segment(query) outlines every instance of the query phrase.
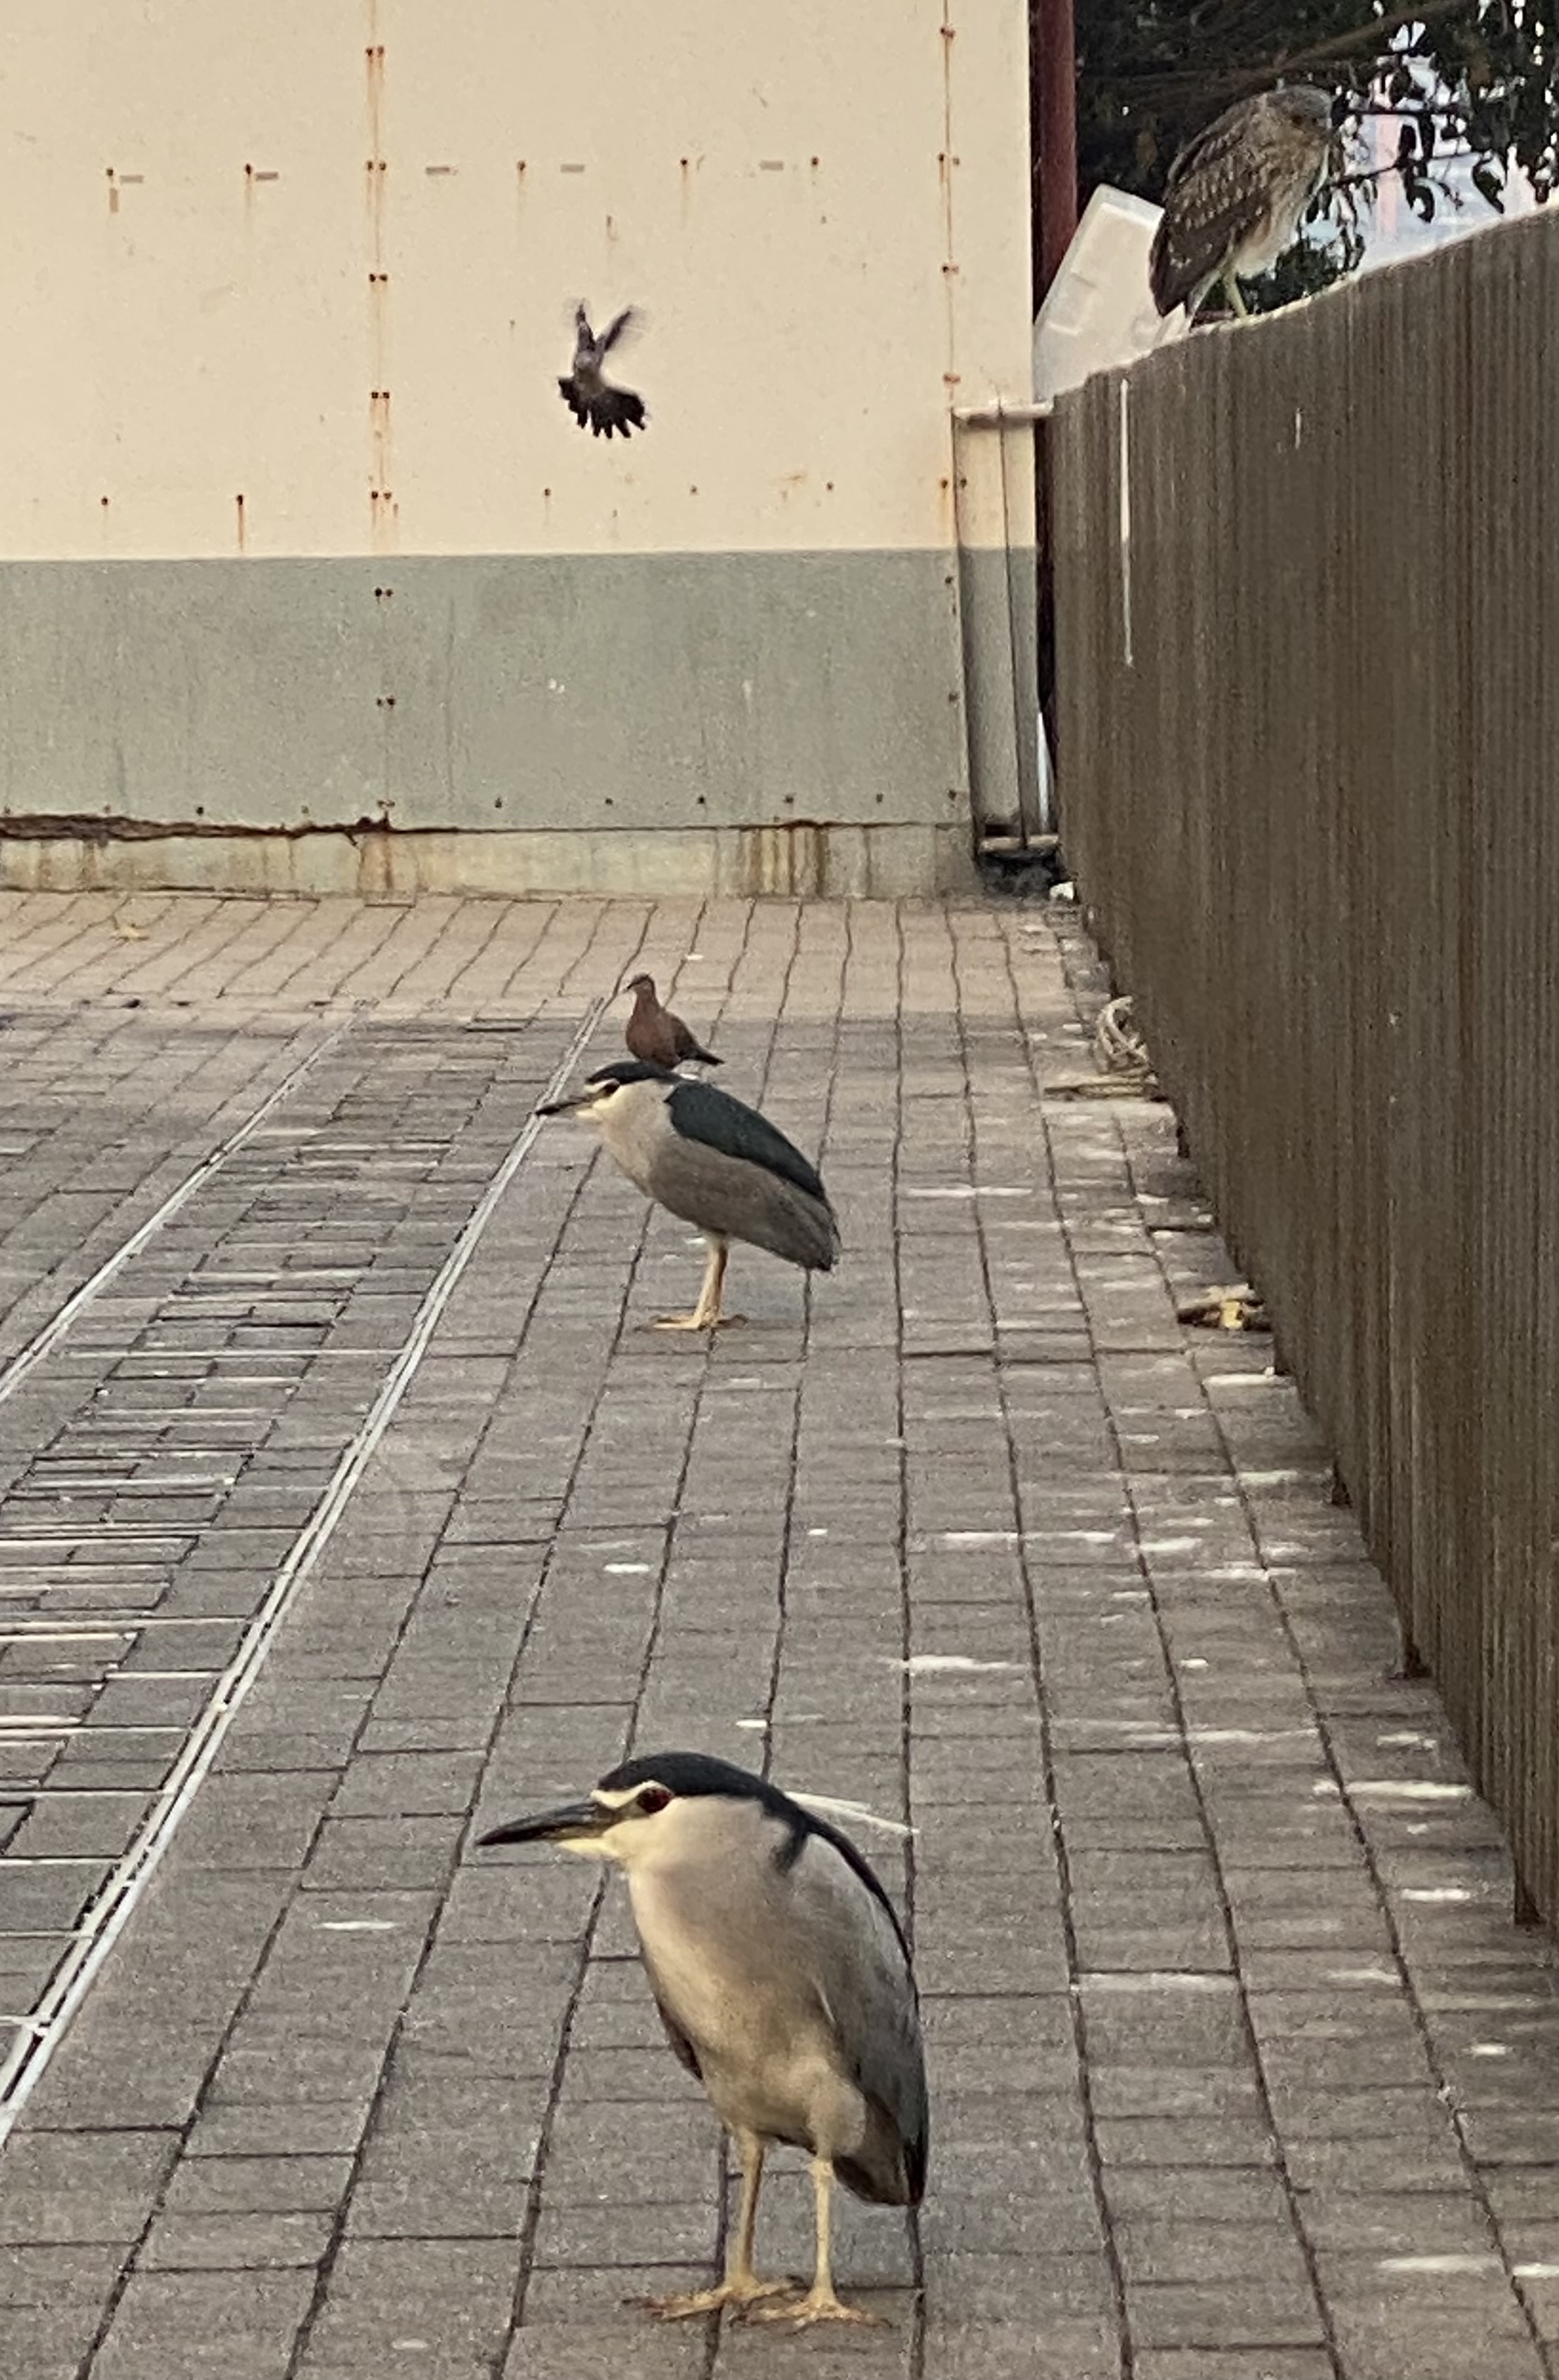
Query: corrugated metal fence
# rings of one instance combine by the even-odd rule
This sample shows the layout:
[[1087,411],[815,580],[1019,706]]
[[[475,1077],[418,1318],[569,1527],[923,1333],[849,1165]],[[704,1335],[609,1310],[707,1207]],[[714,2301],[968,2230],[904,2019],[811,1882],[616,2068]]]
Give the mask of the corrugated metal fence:
[[1066,853],[1123,990],[1129,990],[1227,1234],[1268,1297],[1285,1357],[1332,1442],[1372,1550],[1392,1581],[1410,1639],[1440,1682],[1478,1781],[1508,1823],[1526,1894],[1551,1922],[1559,1919],[1559,214],[1501,227],[1258,326],[1200,335],[1078,392],[1053,424],[1062,828]]

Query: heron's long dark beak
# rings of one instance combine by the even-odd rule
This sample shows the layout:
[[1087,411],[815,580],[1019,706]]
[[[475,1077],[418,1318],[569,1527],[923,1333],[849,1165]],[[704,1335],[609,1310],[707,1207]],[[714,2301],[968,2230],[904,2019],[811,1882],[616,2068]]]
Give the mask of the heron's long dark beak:
[[537,1841],[566,1842],[600,1832],[614,1815],[590,1800],[583,1800],[514,1820],[484,1833],[478,1840],[477,1848]]
[[532,1112],[538,1117],[550,1117],[577,1113],[591,1103],[584,1095],[575,1095],[557,1100],[540,1104]]

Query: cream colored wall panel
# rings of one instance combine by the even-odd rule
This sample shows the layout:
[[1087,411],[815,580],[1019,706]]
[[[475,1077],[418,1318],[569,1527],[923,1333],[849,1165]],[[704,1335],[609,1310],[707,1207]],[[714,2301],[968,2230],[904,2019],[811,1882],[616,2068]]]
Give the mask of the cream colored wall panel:
[[338,551],[359,540],[369,430],[364,369],[363,155],[365,141],[361,10],[315,0],[270,0],[263,9],[189,0],[59,7],[10,0],[0,20],[0,63],[13,137],[0,147],[0,301],[25,369],[0,375],[0,445],[24,464],[0,479],[0,551],[17,555],[213,554],[238,551],[241,492],[250,551]]
[[16,0],[0,16],[0,313],[6,328],[0,399],[0,555],[84,554],[99,550],[103,532],[96,472],[105,336],[100,314],[111,234],[101,140],[61,129],[75,101],[64,59],[44,37],[35,0]]
[[[399,542],[409,551],[441,540],[499,550],[718,550],[941,542],[946,535],[945,318],[941,178],[944,56],[938,7],[883,0],[850,13],[813,6],[787,20],[782,53],[752,6],[692,0],[674,12],[606,11],[590,75],[582,74],[575,12],[554,0],[527,9],[473,6],[462,30],[491,78],[473,92],[467,50],[452,48],[419,0],[384,0],[385,243]],[[569,419],[554,387],[570,350],[569,309],[583,295],[600,319],[631,300],[647,319],[620,369],[646,395],[652,424],[624,450],[589,440]],[[863,80],[876,71],[883,104],[862,107]]]
[[1027,203],[1029,172],[1029,44],[1026,8],[974,0],[957,0],[948,10],[956,22],[950,53],[949,112],[955,170],[951,191],[955,340],[961,405],[980,405],[996,396],[1026,403],[1032,395],[1032,335],[1019,330],[1018,315],[1032,320],[1029,211]]
[[[618,0],[8,0],[0,16],[0,71],[12,137],[0,143],[0,298],[9,332],[0,390],[0,554],[67,558],[233,555],[265,554],[892,550],[952,542],[950,401],[1023,391],[1029,337],[1024,0],[976,0],[948,40],[940,0],[680,0],[659,11]],[[625,448],[580,433],[556,395],[580,295],[602,315],[631,300],[648,320],[621,367],[647,396],[650,428]],[[966,505],[979,542],[992,533],[984,500]]]
[[[386,337],[399,542],[404,550],[578,551],[880,547],[944,542],[948,442],[940,353],[891,354],[868,310],[844,300],[806,307],[803,290],[837,291],[843,280],[806,190],[755,174],[709,196],[708,219],[673,246],[622,236],[608,258],[558,210],[530,200],[519,267],[496,289],[480,242],[484,197],[474,176],[388,195],[390,298]],[[644,395],[652,417],[644,433],[625,444],[592,440],[574,424],[555,388],[572,349],[571,295],[588,298],[599,322],[627,299],[644,308],[644,327],[613,366]],[[941,302],[935,288],[919,294],[922,316]]]
[[225,204],[201,184],[167,196],[151,186],[134,193],[136,223],[109,277],[103,311],[116,364],[103,387],[94,467],[118,532],[104,552],[337,552],[361,542],[368,456],[368,409],[361,366],[362,274],[331,257],[304,277],[297,261],[320,234],[319,211],[283,181],[261,187],[249,210],[264,220],[240,224],[242,180]]

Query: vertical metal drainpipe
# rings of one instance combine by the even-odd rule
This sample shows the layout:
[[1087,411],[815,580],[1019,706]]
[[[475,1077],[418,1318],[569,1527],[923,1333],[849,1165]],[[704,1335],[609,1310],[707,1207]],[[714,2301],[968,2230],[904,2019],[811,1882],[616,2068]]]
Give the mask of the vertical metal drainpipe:
[[1037,306],[1055,277],[1078,220],[1075,31],[1074,0],[1034,0],[1031,20],[1034,52],[1031,63],[1031,84],[1037,103],[1038,198],[1041,231]]
[[[1037,150],[1036,197],[1040,219],[1036,310],[1056,276],[1078,221],[1075,0],[1034,0],[1031,17],[1032,55],[1030,79],[1037,115],[1031,132]],[[1050,459],[1045,432],[1041,431],[1037,456],[1039,503],[1036,635],[1038,639],[1040,729],[1048,748],[1041,824],[1047,832],[1057,824],[1052,773],[1058,762],[1054,663],[1054,603],[1050,511]]]

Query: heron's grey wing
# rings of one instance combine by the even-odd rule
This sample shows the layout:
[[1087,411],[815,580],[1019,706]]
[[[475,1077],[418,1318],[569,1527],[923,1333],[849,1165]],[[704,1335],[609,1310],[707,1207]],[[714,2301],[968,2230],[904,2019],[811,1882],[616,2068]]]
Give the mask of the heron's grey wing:
[[757,1164],[795,1184],[810,1197],[827,1204],[827,1195],[818,1172],[780,1131],[754,1110],[712,1085],[686,1080],[670,1094],[667,1104],[674,1129],[684,1136],[736,1158]]
[[809,1977],[827,2015],[843,2066],[861,2093],[871,2116],[867,2137],[857,2153],[835,2160],[840,2177],[856,2194],[877,2203],[918,2204],[923,2192],[929,2150],[929,2111],[918,1999],[903,1938],[890,1910],[824,1831],[808,1828],[792,1864],[792,1939],[805,1944]]
[[[673,1128],[656,1141],[646,1171],[638,1177],[651,1196],[702,1232],[750,1244],[807,1269],[831,1270],[839,1252],[837,1225],[825,1197],[815,1196],[784,1174],[719,1144]],[[689,1082],[680,1083],[666,1104],[676,1107],[685,1091],[706,1090],[706,1087]],[[726,1102],[740,1113],[750,1113],[734,1100]],[[708,1089],[707,1096],[719,1100],[723,1094]]]

